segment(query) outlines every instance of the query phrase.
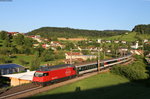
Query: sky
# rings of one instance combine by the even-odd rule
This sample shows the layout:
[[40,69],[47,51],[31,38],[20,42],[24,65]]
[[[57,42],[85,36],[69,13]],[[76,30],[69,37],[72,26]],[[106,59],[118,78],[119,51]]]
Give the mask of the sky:
[[131,30],[133,29],[135,25],[142,24],[150,24],[150,0],[0,0],[0,30],[5,30],[11,32],[20,32],[25,33],[41,27],[68,27],[78,29],[99,30],[112,30],[116,29],[123,30]]

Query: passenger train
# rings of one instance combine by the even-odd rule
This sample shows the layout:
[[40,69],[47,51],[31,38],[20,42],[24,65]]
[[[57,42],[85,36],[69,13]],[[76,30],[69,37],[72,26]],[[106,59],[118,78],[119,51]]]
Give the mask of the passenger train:
[[35,73],[33,79],[33,83],[37,85],[44,86],[50,85],[50,84],[62,81],[76,77],[91,72],[98,71],[99,69],[102,70],[106,68],[110,67],[114,65],[124,63],[131,60],[132,55],[128,55],[123,57],[113,59],[105,60],[101,60],[99,63],[100,66],[98,68],[98,62],[93,62],[77,64],[72,65],[72,64],[57,65],[53,66],[44,66],[39,68]]

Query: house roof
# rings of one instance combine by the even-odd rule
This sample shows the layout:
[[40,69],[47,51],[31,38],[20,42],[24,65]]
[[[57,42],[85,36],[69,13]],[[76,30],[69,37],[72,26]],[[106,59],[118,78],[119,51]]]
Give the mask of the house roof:
[[34,76],[35,71],[28,71],[30,72],[21,73],[13,74],[3,75],[1,76],[7,77],[20,79],[25,80],[32,80],[33,78],[33,74]]
[[8,68],[12,68],[23,67],[23,66],[15,64],[1,64],[0,67],[0,69]]
[[81,53],[77,52],[71,52],[73,53],[70,52],[65,53],[68,55],[83,55]]
[[15,34],[19,32],[17,32],[7,32],[10,34]]

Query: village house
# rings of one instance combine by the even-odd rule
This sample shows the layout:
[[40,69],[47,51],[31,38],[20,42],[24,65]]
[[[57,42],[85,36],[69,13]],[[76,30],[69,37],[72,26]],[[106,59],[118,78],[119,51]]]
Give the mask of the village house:
[[121,41],[121,43],[126,44],[128,42],[124,41]]
[[103,40],[99,39],[98,38],[97,43],[101,43],[102,41]]
[[28,36],[28,37],[33,39],[39,42],[40,43],[44,41],[39,37],[41,36],[38,35],[31,35],[33,36]]
[[133,54],[138,55],[143,55],[143,50],[131,50],[130,52]]
[[119,40],[115,40],[114,43],[119,43],[120,41]]
[[71,60],[69,59],[65,59],[64,62],[66,64],[71,64],[71,61],[73,65],[75,63],[80,63],[85,61],[81,58],[76,58]]
[[33,44],[34,49],[35,48],[39,46],[39,44]]
[[50,48],[50,45],[48,44],[43,44],[42,47],[46,49]]
[[140,48],[139,47],[138,41],[137,40],[136,44],[131,46],[131,48],[136,49]]
[[111,42],[110,40],[108,40],[104,42],[108,43],[112,43]]
[[96,47],[89,47],[87,48],[91,51],[95,50],[96,51],[99,49]]
[[8,32],[9,35],[15,36],[19,34],[19,32]]
[[51,46],[53,47],[57,47],[64,48],[65,46],[61,43],[58,41],[51,41]]
[[94,59],[98,57],[95,55],[83,55],[82,53],[76,52],[71,52],[73,53],[69,52],[67,53],[65,53],[66,59],[73,59],[80,58],[84,60],[84,61],[88,59]]
[[148,39],[144,39],[144,43],[149,41],[148,40]]

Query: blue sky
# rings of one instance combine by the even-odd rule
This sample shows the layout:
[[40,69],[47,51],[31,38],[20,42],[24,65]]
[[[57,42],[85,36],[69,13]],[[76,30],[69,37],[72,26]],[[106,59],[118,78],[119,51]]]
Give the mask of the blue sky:
[[132,30],[133,27],[138,24],[150,24],[150,0],[13,0],[10,2],[5,1],[5,2],[0,0],[0,30],[5,30],[15,32],[13,31],[24,32],[28,32],[34,29],[47,26],[52,27],[67,27],[79,29],[100,30],[104,30],[108,29],[110,30],[115,29]]

